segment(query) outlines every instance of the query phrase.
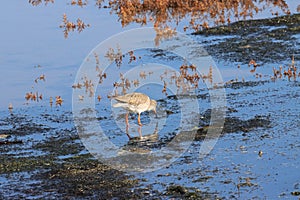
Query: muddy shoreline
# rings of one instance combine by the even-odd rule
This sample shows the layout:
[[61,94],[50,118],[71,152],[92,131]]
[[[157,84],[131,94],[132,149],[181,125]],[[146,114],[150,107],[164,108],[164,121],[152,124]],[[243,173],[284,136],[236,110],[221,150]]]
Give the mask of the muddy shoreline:
[[222,26],[201,31],[194,33],[194,35],[215,36],[225,37],[226,38],[216,44],[211,44],[211,41],[203,42],[205,48],[209,54],[218,59],[222,59],[231,62],[248,64],[251,59],[259,60],[259,64],[272,63],[288,59],[294,55],[296,60],[300,60],[300,56],[299,43],[294,35],[300,32],[300,14],[293,14],[295,15],[290,15],[266,19],[239,21],[226,26]]

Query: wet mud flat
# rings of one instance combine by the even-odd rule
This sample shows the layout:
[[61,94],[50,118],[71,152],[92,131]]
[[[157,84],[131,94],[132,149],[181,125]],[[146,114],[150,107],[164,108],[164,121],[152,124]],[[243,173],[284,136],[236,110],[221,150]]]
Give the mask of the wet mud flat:
[[[300,14],[283,16],[267,19],[241,21],[233,23],[227,26],[222,26],[201,31],[194,33],[194,35],[198,35],[207,36],[208,39],[202,42],[209,54],[219,59],[223,59],[230,62],[243,63],[247,64],[251,59],[258,60],[262,64],[269,62],[273,63],[286,60],[294,55],[296,60],[300,60],[299,40],[300,26]],[[210,41],[209,37],[213,36],[219,36]]]
[[[1,119],[0,141],[1,157],[0,167],[1,181],[1,198],[45,198],[45,197],[70,199],[75,198],[85,198],[90,197],[94,198],[107,199],[113,198],[124,199],[161,198],[175,197],[182,198],[215,198],[217,195],[190,188],[186,188],[180,185],[171,185],[166,187],[164,191],[155,190],[151,190],[151,184],[146,188],[134,188],[140,184],[140,179],[132,175],[127,175],[101,163],[86,151],[79,138],[72,122],[72,113],[66,112],[61,115],[53,113],[49,113],[38,116],[32,116],[20,113],[7,114],[8,116]],[[259,128],[266,128],[271,125],[268,117],[255,116],[254,118],[247,120],[242,120],[235,117],[226,117],[224,127],[222,134],[227,134],[235,132],[247,132],[252,129]],[[203,115],[202,121],[200,127],[196,134],[195,141],[201,141],[206,135],[206,129],[209,125],[210,115],[211,110],[207,110]],[[142,146],[141,143],[130,141],[131,148]],[[156,146],[162,146],[169,141],[167,139],[162,141],[156,141]],[[63,128],[58,127],[61,122],[67,123],[67,127]],[[3,128],[12,125],[12,127],[8,129]],[[228,110],[228,112],[237,112],[232,110]]]
[[[0,145],[1,151],[1,162],[0,166],[1,176],[1,184],[0,195],[3,199],[12,198],[61,198],[66,199],[90,197],[100,197],[104,199],[116,196],[124,196],[124,198],[134,198],[135,194],[130,190],[137,182],[133,180],[129,180],[129,176],[123,174],[100,163],[89,154],[81,143],[74,126],[72,123],[72,116],[69,111],[61,115],[53,114],[47,114],[36,117],[17,113],[1,119],[1,127],[13,125],[10,129],[5,129],[1,128],[0,136],[2,136]],[[64,129],[50,126],[54,124],[66,123],[67,125]]]
[[[0,121],[0,199],[15,199],[19,198],[34,199],[54,198],[59,199],[182,199],[274,199],[279,197],[284,199],[299,198],[300,192],[299,160],[300,146],[299,136],[300,114],[300,82],[283,79],[273,81],[257,79],[253,81],[238,81],[225,85],[227,105],[222,132],[210,154],[203,158],[199,159],[199,152],[207,133],[208,128],[214,126],[210,124],[211,110],[209,106],[201,111],[199,122],[194,140],[187,152],[169,166],[153,172],[141,173],[124,173],[100,162],[91,155],[82,143],[74,126],[72,112],[65,110],[61,106],[50,109],[46,106],[29,107],[13,110],[12,115],[7,111],[2,111]],[[222,59],[227,58],[234,62],[247,62],[251,59],[259,58],[262,62],[285,61],[294,53],[296,61],[299,54],[299,40],[294,39],[295,35],[299,34],[299,15],[247,22],[238,22],[226,27],[221,27],[209,30],[203,34],[216,36],[221,34],[236,35],[243,35],[207,46],[208,51],[213,50],[216,56]],[[166,130],[154,141],[142,141],[125,139],[121,144],[125,143],[128,148],[135,148],[160,149],[174,137],[175,133],[171,130]],[[168,117],[175,120],[180,114],[175,98],[166,98],[158,101],[160,105],[167,105]],[[208,90],[201,90],[198,99],[200,105],[209,105],[210,101]],[[266,40],[265,48],[279,52],[271,55],[261,52],[261,40]],[[282,32],[286,33],[278,36],[281,42],[276,42],[279,47],[274,48],[271,36]],[[112,118],[99,116],[99,123],[111,125]],[[258,32],[269,35],[259,40],[253,40],[252,36]],[[113,130],[115,126],[109,126],[113,137],[119,137],[123,132]],[[243,47],[243,41],[248,38],[247,46]],[[148,116],[142,114],[142,122]]]
[[[267,102],[273,100],[278,88],[271,81],[258,84],[253,84],[246,82],[235,83],[235,87],[229,86],[228,100],[230,107],[226,108],[226,113],[223,130],[218,141],[221,147],[214,147],[218,150],[202,160],[198,159],[198,151],[210,125],[211,110],[208,109],[201,113],[201,118],[195,139],[189,150],[183,156],[168,167],[154,172],[142,173],[126,173],[118,171],[96,160],[83,146],[72,122],[72,112],[54,111],[43,114],[43,107],[33,115],[24,114],[25,110],[20,113],[7,114],[1,118],[1,141],[0,146],[1,152],[0,163],[1,197],[5,199],[10,198],[42,198],[77,199],[93,198],[102,199],[166,199],[170,198],[185,199],[206,199],[257,198],[261,193],[264,197],[281,195],[288,197],[299,195],[299,182],[286,182],[280,186],[281,173],[283,169],[269,168],[273,163],[274,158],[280,159],[279,166],[284,162],[284,167],[291,168],[289,174],[298,172],[299,160],[297,156],[299,152],[299,134],[297,129],[299,125],[298,110],[288,109],[287,117],[279,113],[280,109],[280,102],[274,104],[274,109],[266,110]],[[128,139],[127,147],[134,148],[152,147],[159,149],[175,136],[171,134],[163,137],[153,143],[149,142]],[[282,98],[287,98],[299,104],[299,84],[293,83],[290,87],[295,90],[292,96],[286,91],[281,93]],[[264,184],[279,185],[283,190],[260,192],[265,188]],[[257,175],[255,162],[262,164],[260,172],[265,172],[268,179],[263,181],[264,176]],[[260,98],[265,95],[265,101],[254,101],[255,98]],[[268,95],[263,94],[266,87],[270,91]],[[239,96],[249,96],[248,100],[241,98],[235,98]],[[283,88],[292,83],[282,83]],[[237,161],[235,157],[242,157],[242,161]],[[259,195],[250,196],[256,190]],[[170,105],[175,102],[165,99]],[[110,119],[99,118],[109,123]],[[176,116],[176,110],[169,114]],[[278,142],[284,134],[284,141]],[[199,100],[206,100],[203,95]],[[245,157],[250,157],[247,163]],[[294,123],[287,123],[294,119]],[[287,184],[289,191],[285,190]],[[252,110],[255,106],[258,110]],[[272,180],[273,175],[276,179]]]

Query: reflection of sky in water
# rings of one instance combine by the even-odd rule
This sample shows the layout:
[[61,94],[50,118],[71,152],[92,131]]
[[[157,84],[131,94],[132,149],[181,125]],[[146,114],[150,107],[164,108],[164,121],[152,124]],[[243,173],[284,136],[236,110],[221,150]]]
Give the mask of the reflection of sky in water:
[[[228,134],[220,139],[208,160],[202,162],[193,156],[193,152],[198,152],[200,146],[197,142],[191,151],[185,154],[191,158],[191,163],[185,164],[180,163],[186,158],[181,158],[169,168],[161,170],[154,174],[147,174],[143,176],[150,182],[183,184],[200,188],[211,187],[227,196],[231,196],[230,191],[236,191],[236,183],[242,178],[248,177],[255,178],[252,182],[259,185],[253,193],[245,191],[253,188],[242,188],[241,197],[245,199],[257,195],[272,195],[268,197],[278,198],[279,194],[289,195],[299,181],[298,168],[299,160],[297,156],[299,152],[298,132],[299,118],[299,101],[297,89],[294,82],[282,81],[245,89],[225,89],[233,96],[229,98],[229,104],[240,112],[230,114],[238,117],[248,119],[256,115],[272,115],[272,128],[266,130],[255,129],[244,136],[240,134]],[[63,107],[71,103],[72,90],[71,86],[75,79],[76,73],[83,60],[94,47],[113,34],[119,33],[122,29],[115,16],[110,16],[107,9],[100,11],[91,6],[82,9],[65,5],[65,2],[57,2],[53,5],[33,7],[26,2],[6,1],[4,6],[0,7],[0,23],[6,26],[1,32],[0,42],[1,46],[0,51],[1,82],[0,87],[1,96],[0,101],[0,110],[6,108],[11,101],[15,106],[19,106],[25,101],[24,96],[26,92],[35,91],[41,91],[46,97],[60,95],[67,100]],[[71,19],[79,17],[93,26],[79,34],[71,33],[69,39],[64,39],[62,30],[58,28],[65,11]],[[111,140],[118,145],[128,142],[126,136],[120,129],[117,133],[109,131],[108,135],[117,137]],[[255,78],[247,66],[243,66],[237,73],[239,80],[243,77],[250,77]],[[232,67],[222,68],[222,75],[224,79],[232,79],[232,71],[237,69],[235,65],[229,65]],[[263,68],[258,68],[257,72],[267,74],[273,73],[271,64]],[[46,82],[41,81],[36,85],[33,80],[44,72],[46,76]],[[196,181],[202,177],[202,173],[213,177],[206,182]],[[111,117],[102,114],[101,103],[96,102],[96,107],[100,116]],[[208,102],[204,100],[200,102],[203,109],[210,107]],[[64,126],[69,127],[70,123],[54,123],[50,126]],[[163,184],[156,184],[153,189],[165,189]],[[295,10],[299,2],[291,0],[291,4]],[[260,159],[257,154],[260,149],[265,153]],[[170,172],[179,174],[175,176],[163,176]],[[288,101],[282,97],[288,97],[291,95],[292,100]],[[33,68],[40,63],[43,68]],[[188,173],[194,178],[186,177],[186,169]],[[115,128],[111,126],[103,128],[110,130]],[[1,176],[0,182],[8,181]],[[263,138],[262,135],[268,135],[272,138]],[[229,184],[218,184],[228,180]],[[242,152],[241,147],[245,147],[246,151]],[[43,101],[48,105],[48,98]],[[136,26],[130,26],[125,29],[129,29]],[[216,65],[222,67],[222,62]],[[10,16],[15,12],[17,16]],[[294,85],[289,91],[290,85]],[[143,133],[147,136],[147,130]],[[162,131],[160,135],[167,133]],[[258,16],[265,16],[263,13]],[[174,114],[174,119],[178,116]],[[220,169],[218,175],[218,165]],[[137,119],[131,119],[132,122]],[[286,64],[290,63],[289,59]],[[44,109],[39,112],[43,113]],[[203,169],[207,171],[199,171]]]
[[[43,6],[32,7],[27,1],[7,1],[0,7],[0,22],[2,25],[0,41],[1,45],[0,52],[0,65],[1,69],[0,78],[1,79],[0,90],[1,95],[0,102],[0,109],[6,108],[11,101],[16,108],[25,102],[24,96],[26,92],[42,90],[45,97],[60,95],[68,99],[71,94],[71,87],[77,70],[81,63],[88,54],[98,43],[115,34],[128,29],[140,26],[131,25],[123,29],[118,21],[116,16],[111,16],[108,9],[98,10],[93,3],[84,8],[74,6],[66,5],[66,2],[57,2]],[[72,22],[79,17],[92,26],[79,34],[76,32],[70,34],[68,39],[64,39],[62,30],[58,27],[62,21],[62,16],[64,12]],[[43,72],[46,76],[46,82],[36,86],[33,80]],[[297,5],[297,1],[288,1],[292,12],[295,12]],[[256,16],[261,17],[270,16],[264,12]],[[40,64],[44,68],[38,69],[33,67]],[[179,26],[178,30],[182,30]],[[44,100],[48,103],[48,99]]]

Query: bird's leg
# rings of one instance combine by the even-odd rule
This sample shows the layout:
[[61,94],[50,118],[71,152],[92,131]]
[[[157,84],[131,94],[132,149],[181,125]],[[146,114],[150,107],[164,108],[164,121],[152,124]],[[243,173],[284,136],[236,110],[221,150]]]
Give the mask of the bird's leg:
[[126,129],[127,128],[129,127],[128,117],[129,113],[127,112],[125,116]]
[[142,138],[142,134],[141,127],[141,126],[138,127],[138,131],[140,139]]
[[154,113],[157,119],[158,116],[157,111],[155,110],[153,110]]
[[140,120],[140,113],[138,113],[138,122],[139,126],[142,126],[142,124]]
[[131,137],[129,133],[129,127],[130,126],[126,125],[126,135],[127,135],[130,140],[131,138]]

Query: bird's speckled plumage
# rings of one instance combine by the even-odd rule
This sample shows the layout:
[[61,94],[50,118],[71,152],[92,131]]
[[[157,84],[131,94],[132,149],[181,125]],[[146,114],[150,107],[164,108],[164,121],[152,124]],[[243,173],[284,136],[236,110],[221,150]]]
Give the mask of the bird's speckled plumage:
[[133,112],[138,114],[138,121],[139,125],[142,125],[140,121],[140,114],[145,111],[149,111],[153,110],[156,114],[156,106],[157,102],[155,100],[151,100],[148,96],[142,93],[132,93],[121,96],[118,96],[114,98],[118,102],[112,106],[115,107],[121,107],[129,111],[129,112]]

